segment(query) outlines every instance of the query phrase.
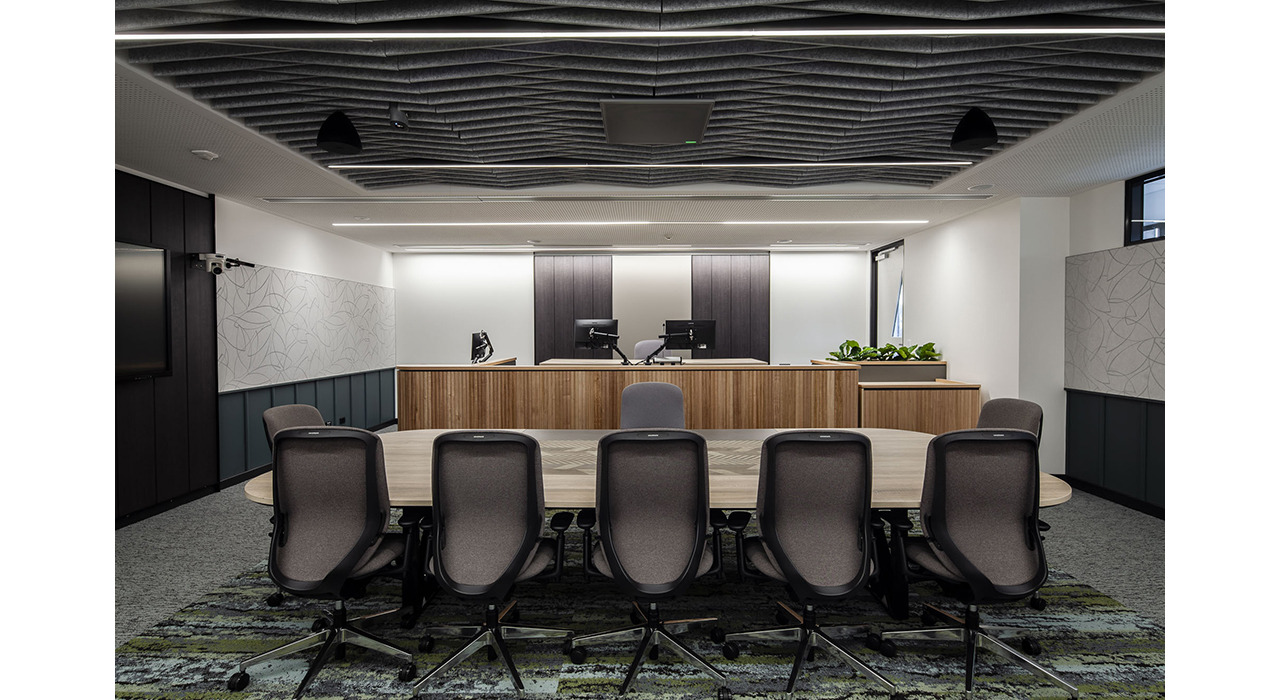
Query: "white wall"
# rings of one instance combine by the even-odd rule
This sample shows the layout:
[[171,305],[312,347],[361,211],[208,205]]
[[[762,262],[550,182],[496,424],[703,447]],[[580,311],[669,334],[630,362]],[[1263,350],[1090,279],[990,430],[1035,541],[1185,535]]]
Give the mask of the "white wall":
[[[691,319],[691,255],[614,255],[612,259],[612,283],[613,317],[619,321],[619,337],[618,346],[627,357],[632,357],[635,344],[641,340],[654,339],[663,332],[665,320]],[[672,351],[672,354],[689,357],[692,351]]]
[[868,341],[869,256],[864,252],[838,252],[820,253],[785,252],[770,254],[770,359],[773,364],[808,364],[811,359],[824,358],[846,340],[852,339],[864,344]]
[[904,320],[905,345],[933,342],[949,363],[950,378],[982,384],[982,398],[1019,396],[1020,301],[1019,275],[1020,203],[1014,200],[905,238],[904,276],[906,281]]
[[215,197],[214,204],[217,252],[260,265],[386,287],[394,287],[391,253],[239,204]]
[[1019,373],[1017,397],[1038,403],[1045,412],[1040,451],[1041,469],[1051,473],[1065,473],[1065,444],[1066,398],[1064,388],[1065,346],[1065,260],[1069,246],[1071,207],[1068,198],[1023,198],[1021,204],[1020,247]]
[[1076,255],[1121,247],[1124,245],[1124,181],[1118,181],[1070,197],[1070,243],[1067,255]]
[[515,356],[519,364],[533,364],[533,256],[528,254],[397,254],[392,256],[396,291],[396,358],[398,364],[466,364],[470,362],[470,334],[485,329],[493,345],[495,358]]

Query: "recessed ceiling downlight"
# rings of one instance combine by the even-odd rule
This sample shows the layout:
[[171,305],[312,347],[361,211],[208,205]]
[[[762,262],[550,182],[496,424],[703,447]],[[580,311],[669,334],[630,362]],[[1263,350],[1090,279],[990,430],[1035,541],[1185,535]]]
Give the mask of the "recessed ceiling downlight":
[[977,184],[967,188],[967,190],[972,191],[984,191],[989,190],[994,188],[994,184]]

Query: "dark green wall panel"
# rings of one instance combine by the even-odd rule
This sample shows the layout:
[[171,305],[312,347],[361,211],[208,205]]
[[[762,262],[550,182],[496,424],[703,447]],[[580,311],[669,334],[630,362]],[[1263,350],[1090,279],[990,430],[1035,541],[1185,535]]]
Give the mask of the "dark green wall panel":
[[245,438],[245,419],[244,392],[218,395],[219,447],[219,481],[226,480],[244,472],[247,461]]

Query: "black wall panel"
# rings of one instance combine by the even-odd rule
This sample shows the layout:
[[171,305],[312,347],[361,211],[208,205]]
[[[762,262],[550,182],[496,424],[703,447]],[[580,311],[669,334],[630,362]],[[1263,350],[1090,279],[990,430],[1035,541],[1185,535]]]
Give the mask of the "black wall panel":
[[1164,504],[1164,402],[1072,390],[1067,390],[1067,442],[1066,461],[1067,477],[1089,486],[1100,487],[1103,495],[1126,504],[1145,509],[1148,505],[1162,511]]
[[116,240],[165,248],[169,254],[169,298],[172,372],[167,375],[116,383],[116,519],[125,521],[154,511],[158,507],[216,485],[218,463],[216,384],[216,309],[212,275],[190,268],[188,254],[197,250],[213,250],[213,209],[211,200],[117,170],[116,177]]
[[692,255],[692,317],[698,319],[714,319],[716,323],[716,349],[712,351],[693,351],[692,356],[696,358],[754,358],[769,362],[769,255]]
[[602,358],[617,357],[612,351],[575,349],[573,342],[573,321],[577,319],[598,318],[612,318],[612,255],[534,255],[534,327],[535,363],[554,358]]

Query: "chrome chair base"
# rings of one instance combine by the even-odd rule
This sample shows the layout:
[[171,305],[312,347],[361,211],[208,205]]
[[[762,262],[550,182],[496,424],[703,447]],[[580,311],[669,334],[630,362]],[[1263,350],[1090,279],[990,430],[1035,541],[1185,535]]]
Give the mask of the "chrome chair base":
[[640,639],[640,644],[618,693],[625,694],[631,687],[645,659],[656,652],[656,647],[665,647],[676,654],[714,680],[723,688],[726,683],[726,677],[690,647],[673,635],[686,631],[692,626],[715,622],[717,618],[703,618],[663,621],[655,603],[650,603],[647,610],[635,606],[642,623],[633,626],[595,633],[572,638],[569,648],[576,649],[592,644]]
[[410,680],[415,670],[413,654],[394,645],[382,638],[357,627],[346,619],[346,611],[342,602],[338,601],[334,611],[327,613],[328,626],[304,638],[290,642],[239,663],[237,674],[233,675],[229,685],[241,689],[248,683],[247,669],[258,664],[319,646],[320,650],[310,665],[302,681],[293,695],[295,699],[301,697],[313,681],[322,667],[339,652],[343,645],[351,644],[392,656],[406,664],[401,673],[401,680]]
[[487,605],[485,622],[481,625],[432,627],[424,631],[424,640],[430,639],[433,634],[445,636],[470,636],[469,641],[451,654],[414,685],[412,695],[417,698],[429,683],[480,650],[491,646],[496,656],[501,659],[519,698],[524,695],[524,687],[505,640],[553,638],[572,638],[572,630],[565,629],[505,624],[501,622],[515,606],[514,600],[499,613],[495,604]]
[[960,619],[927,603],[926,608],[936,616],[953,621],[959,625],[881,632],[881,640],[900,639],[929,640],[951,640],[964,642],[966,650],[966,695],[971,696],[974,690],[974,668],[978,649],[988,650],[1069,693],[1072,698],[1079,698],[1079,690],[1047,669],[1036,663],[1030,658],[1001,641],[992,632],[997,628],[987,628],[980,625],[976,606],[968,606],[965,620]]
[[[806,605],[803,614],[798,613],[789,606],[779,601],[778,605],[788,614],[796,619],[799,624],[731,634],[725,636],[726,649],[730,643],[768,641],[799,641],[798,647],[786,690],[788,699],[793,697],[800,672],[812,648],[820,648],[847,665],[864,674],[892,695],[896,695],[897,690],[895,685],[863,663],[832,638],[830,634],[816,623],[816,614],[812,605]],[[840,626],[826,629],[841,635],[870,632],[870,628],[865,626]]]

